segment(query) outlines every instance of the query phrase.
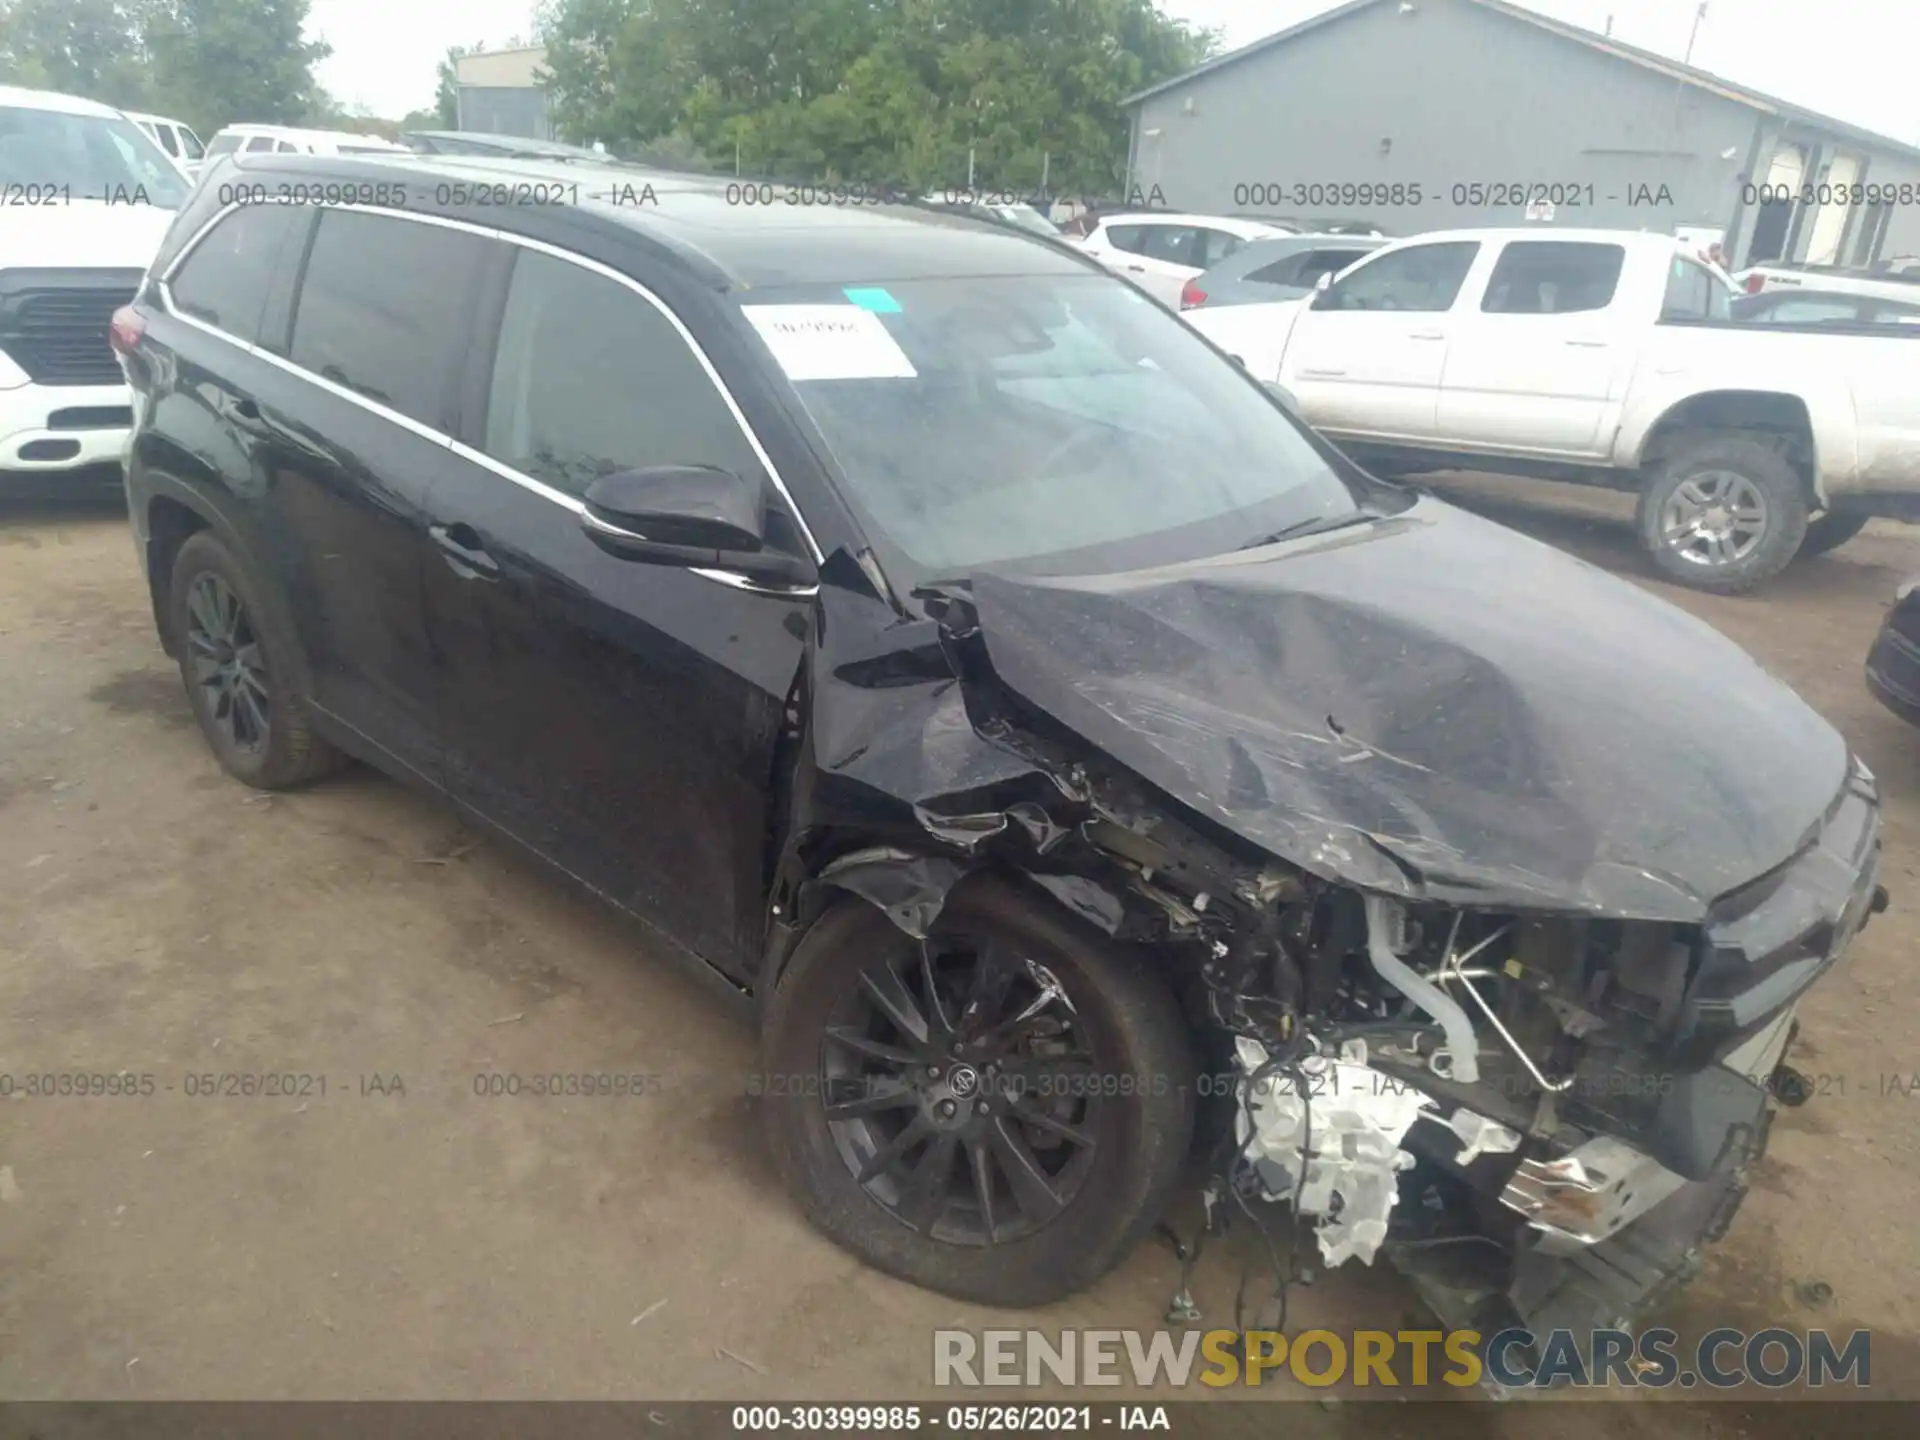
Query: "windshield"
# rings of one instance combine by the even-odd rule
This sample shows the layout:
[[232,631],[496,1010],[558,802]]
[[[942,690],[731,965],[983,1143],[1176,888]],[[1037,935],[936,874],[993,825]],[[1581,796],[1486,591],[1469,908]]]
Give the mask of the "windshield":
[[851,500],[883,547],[896,548],[922,577],[960,578],[991,564],[1058,571],[1126,568],[1221,553],[1298,524],[1347,520],[1361,513],[1353,493],[1271,397],[1173,315],[1132,287],[1103,276],[1077,274],[904,281],[881,285],[755,289],[742,312],[767,343],[837,461]]
[[161,208],[178,209],[188,193],[188,180],[140,128],[127,118],[83,115],[33,108],[0,107],[0,183],[65,187],[72,198],[122,203],[145,201]]

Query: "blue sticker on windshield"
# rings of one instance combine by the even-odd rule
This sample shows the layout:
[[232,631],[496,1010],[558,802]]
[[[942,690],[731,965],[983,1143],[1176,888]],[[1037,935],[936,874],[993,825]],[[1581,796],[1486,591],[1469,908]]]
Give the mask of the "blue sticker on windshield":
[[885,288],[864,288],[848,287],[843,289],[843,293],[852,304],[874,313],[899,313],[902,307]]

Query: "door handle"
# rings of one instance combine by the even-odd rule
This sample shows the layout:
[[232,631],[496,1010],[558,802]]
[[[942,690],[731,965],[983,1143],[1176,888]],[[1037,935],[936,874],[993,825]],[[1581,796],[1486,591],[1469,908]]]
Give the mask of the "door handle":
[[1146,273],[1144,267],[1136,265],[1129,265],[1125,267],[1130,273]]
[[1567,346],[1583,348],[1603,349],[1608,347],[1608,342],[1602,339],[1584,338],[1567,338],[1564,342]]
[[1343,369],[1302,366],[1298,373],[1303,378],[1335,378],[1345,376],[1347,372]]
[[1434,330],[1423,330],[1410,332],[1409,338],[1416,340],[1429,341],[1437,341],[1446,339],[1444,331]]
[[450,566],[461,578],[491,580],[499,579],[500,565],[486,551],[477,533],[465,523],[458,523],[450,527],[436,524],[428,526],[428,532]]

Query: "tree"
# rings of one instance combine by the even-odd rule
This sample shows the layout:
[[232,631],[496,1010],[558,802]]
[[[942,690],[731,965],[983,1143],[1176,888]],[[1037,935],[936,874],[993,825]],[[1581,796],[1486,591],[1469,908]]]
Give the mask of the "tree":
[[297,124],[331,105],[313,75],[313,67],[332,52],[325,42],[302,40],[309,0],[164,0],[146,30],[157,108],[190,120],[205,134],[235,121]]
[[1152,0],[552,0],[539,21],[548,52],[550,109],[561,133],[602,138],[617,148],[673,136],[690,141],[723,163],[770,175],[902,182],[918,186],[965,184],[971,154],[974,178],[982,186],[1075,188],[1107,192],[1120,182],[1125,156],[1124,95],[1195,65],[1209,53],[1213,39],[1163,15]]
[[150,5],[144,0],[0,0],[0,80],[29,87],[51,89],[105,102],[123,108],[143,109],[148,96],[148,79],[142,31]]
[[465,55],[481,53],[484,47],[479,44],[469,46],[459,45],[449,47],[437,69],[437,82],[435,109],[438,124],[436,128],[450,130],[459,128],[457,61]]

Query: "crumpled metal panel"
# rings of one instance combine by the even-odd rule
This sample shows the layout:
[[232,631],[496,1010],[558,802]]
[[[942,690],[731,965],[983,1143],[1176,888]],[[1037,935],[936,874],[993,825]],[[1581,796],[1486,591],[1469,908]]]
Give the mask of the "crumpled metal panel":
[[1429,497],[1396,518],[1272,549],[1115,576],[975,575],[972,595],[991,665],[1007,687],[1155,785],[1264,849],[1326,879],[1402,898],[1699,922],[1713,899],[1784,862],[1804,844],[1847,777],[1846,745],[1825,721],[1713,628],[1605,573]]
[[1369,1265],[1386,1237],[1400,1172],[1415,1164],[1414,1156],[1400,1148],[1401,1138],[1433,1101],[1407,1084],[1367,1067],[1365,1042],[1348,1042],[1337,1059],[1314,1055],[1300,1061],[1305,1091],[1288,1075],[1268,1075],[1251,1084],[1271,1057],[1257,1041],[1240,1036],[1235,1045],[1245,1095],[1236,1126],[1243,1154],[1250,1158],[1271,1199],[1289,1201],[1297,1215],[1318,1218],[1317,1240],[1324,1260],[1331,1268],[1355,1257]]

